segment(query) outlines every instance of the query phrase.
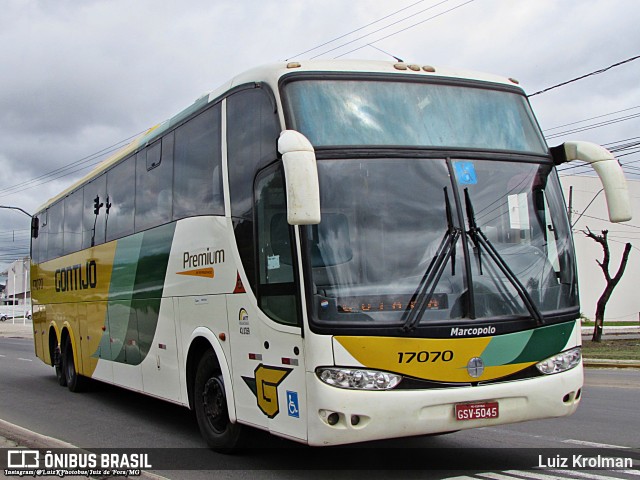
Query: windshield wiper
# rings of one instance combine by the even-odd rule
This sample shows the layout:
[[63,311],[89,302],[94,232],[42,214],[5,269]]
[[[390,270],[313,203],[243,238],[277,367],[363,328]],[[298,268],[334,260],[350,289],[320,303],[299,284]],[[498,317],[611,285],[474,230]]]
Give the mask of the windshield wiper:
[[515,289],[529,312],[538,325],[544,324],[544,317],[534,302],[529,293],[490,241],[482,231],[476,224],[474,209],[468,191],[468,187],[464,189],[465,200],[469,229],[467,233],[471,238],[477,249],[480,273],[482,276],[481,257],[481,249],[484,249],[487,254],[495,263]]
[[442,275],[447,264],[447,258],[451,260],[452,275],[455,275],[455,246],[462,231],[453,225],[453,221],[452,212],[447,190],[444,186],[445,206],[447,225],[447,229],[440,244],[436,253],[432,259],[411,299],[404,312],[401,321],[404,322],[402,328],[404,332],[412,331],[422,317],[434,294],[436,286]]

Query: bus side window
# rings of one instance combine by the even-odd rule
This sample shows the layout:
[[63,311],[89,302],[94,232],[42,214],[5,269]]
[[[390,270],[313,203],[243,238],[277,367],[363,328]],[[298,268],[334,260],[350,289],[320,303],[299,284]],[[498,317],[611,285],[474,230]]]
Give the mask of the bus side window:
[[228,167],[231,213],[236,241],[244,270],[248,278],[252,291],[256,293],[256,280],[255,247],[253,225],[253,187],[252,180],[260,169],[277,159],[277,140],[281,130],[277,114],[274,110],[272,100],[264,88],[252,88],[237,92],[227,98],[227,129]]
[[194,215],[224,215],[224,205],[222,190],[221,168],[216,168],[221,166],[221,105],[217,104],[176,129],[175,133],[174,164],[173,219],[178,219]]
[[83,229],[82,248],[88,248],[94,245],[99,245],[105,242],[106,209],[103,204],[97,215],[94,213],[95,203],[97,197],[100,203],[106,203],[106,173],[102,175],[88,183],[84,186],[83,213]]
[[64,201],[60,201],[48,208],[48,230],[49,234],[48,237],[47,259],[52,259],[62,256],[63,252],[64,224]]
[[73,252],[78,251],[82,248],[83,228],[82,224],[83,196],[83,187],[68,196],[64,202],[64,254],[68,254]]
[[157,141],[136,155],[136,190],[135,213],[135,231],[137,232],[170,222],[172,217],[173,154],[173,132]]
[[134,229],[134,197],[133,193],[135,190],[135,156],[130,156],[107,172],[107,197],[104,201],[105,214],[107,215],[106,236],[106,240],[109,241],[120,238],[133,233]]
[[287,222],[286,209],[286,200],[283,182],[283,172],[280,164],[277,169],[270,168],[256,177],[255,200],[257,240],[258,272],[259,281],[258,288],[258,302],[261,309],[271,318],[277,322],[296,326],[300,317],[299,312],[298,290],[295,281],[295,273],[293,231]]
[[47,260],[48,232],[47,217],[48,209],[38,214],[39,224],[38,239],[32,239],[32,254],[34,258],[33,263],[40,263]]

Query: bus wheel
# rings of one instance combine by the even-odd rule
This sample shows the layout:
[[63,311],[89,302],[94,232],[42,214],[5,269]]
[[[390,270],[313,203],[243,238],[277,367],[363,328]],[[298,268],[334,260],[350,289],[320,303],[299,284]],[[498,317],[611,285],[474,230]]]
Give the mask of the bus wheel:
[[217,363],[215,355],[212,351],[207,351],[200,360],[197,370],[194,383],[194,407],[200,431],[208,446],[213,449],[225,452],[229,452],[238,446],[241,430],[241,425],[230,421],[228,411],[223,378]]
[[60,386],[67,386],[67,379],[63,368],[63,364],[61,351],[59,345],[56,345],[53,355],[53,361],[56,377]]
[[65,346],[62,352],[62,363],[64,375],[66,379],[68,389],[73,392],[79,392],[84,390],[85,386],[85,378],[77,373],[75,366],[71,341],[69,337],[66,337]]

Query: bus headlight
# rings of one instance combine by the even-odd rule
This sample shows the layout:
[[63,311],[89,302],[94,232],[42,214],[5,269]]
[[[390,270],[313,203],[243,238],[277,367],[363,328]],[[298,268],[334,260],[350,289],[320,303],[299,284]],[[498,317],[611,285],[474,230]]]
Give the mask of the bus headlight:
[[316,373],[323,382],[329,385],[341,388],[367,390],[388,390],[392,389],[398,385],[402,379],[401,376],[392,373],[374,370],[341,368],[333,367],[321,367],[316,370]]
[[537,369],[544,375],[554,374],[566,371],[575,367],[581,362],[581,347],[576,347],[548,358],[536,364]]

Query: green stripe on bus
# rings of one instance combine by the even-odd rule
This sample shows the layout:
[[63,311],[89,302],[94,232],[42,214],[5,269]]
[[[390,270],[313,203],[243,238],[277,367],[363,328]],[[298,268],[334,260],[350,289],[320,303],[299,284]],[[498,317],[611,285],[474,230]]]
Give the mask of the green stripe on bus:
[[175,222],[118,241],[113,268],[112,281],[109,292],[108,313],[108,327],[104,333],[100,345],[102,358],[132,365],[139,365],[149,352],[157,326],[167,267],[175,229]]

